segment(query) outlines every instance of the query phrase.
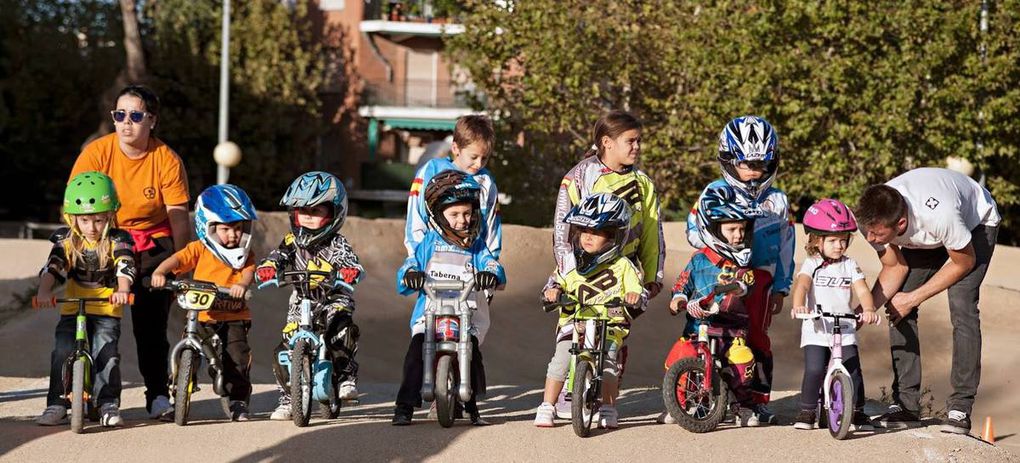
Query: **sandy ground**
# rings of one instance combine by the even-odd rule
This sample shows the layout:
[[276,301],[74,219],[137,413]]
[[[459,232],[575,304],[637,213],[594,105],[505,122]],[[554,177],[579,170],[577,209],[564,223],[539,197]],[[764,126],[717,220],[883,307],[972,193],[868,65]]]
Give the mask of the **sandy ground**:
[[[344,228],[369,273],[357,292],[357,320],[362,329],[360,353],[363,404],[341,420],[300,430],[286,423],[255,422],[244,424],[199,423],[184,430],[142,420],[140,388],[125,389],[123,398],[130,429],[74,437],[66,428],[41,428],[27,421],[43,408],[52,332],[57,316],[53,311],[28,311],[11,318],[0,329],[0,458],[27,461],[48,457],[82,459],[101,451],[137,460],[137,449],[164,449],[175,454],[218,455],[214,460],[257,460],[326,455],[329,450],[376,460],[409,461],[430,457],[464,459],[481,456],[507,460],[532,460],[567,451],[608,457],[638,456],[651,460],[680,459],[687,444],[719,444],[710,459],[732,459],[740,455],[793,458],[798,461],[848,452],[914,461],[988,461],[1019,453],[1020,397],[1012,393],[1020,363],[1014,344],[1018,314],[1010,309],[1019,301],[1016,278],[1020,249],[998,247],[982,292],[984,346],[982,382],[975,410],[975,435],[987,416],[993,416],[999,445],[1007,454],[974,439],[944,435],[929,429],[882,433],[838,444],[823,432],[795,432],[790,426],[754,430],[732,429],[706,435],[693,435],[673,427],[655,426],[651,419],[662,405],[656,387],[662,380],[662,359],[681,329],[681,320],[668,316],[665,295],[653,300],[648,314],[638,320],[628,341],[632,348],[624,385],[631,388],[621,406],[625,427],[590,440],[575,439],[568,426],[549,431],[532,430],[530,422],[552,346],[553,316],[542,313],[537,303],[538,293],[552,266],[550,230],[506,225],[503,258],[510,284],[493,302],[493,328],[482,348],[490,384],[510,384],[491,396],[484,408],[502,424],[485,429],[463,426],[441,431],[434,422],[403,432],[390,427],[387,422],[407,341],[407,318],[413,300],[396,296],[394,272],[403,259],[402,221],[349,218]],[[259,291],[253,300],[254,379],[263,384],[254,398],[253,411],[265,413],[273,406],[271,351],[285,315],[286,290]],[[934,410],[942,409],[949,389],[948,367],[951,356],[951,328],[944,294],[922,306],[922,349],[924,353],[924,384],[932,388]],[[29,287],[49,248],[45,241],[0,240],[0,299]],[[784,315],[775,318],[771,331],[776,359],[776,391],[799,390],[802,360],[798,324]],[[867,397],[878,400],[891,381],[887,333],[884,327],[870,327],[860,333]],[[690,254],[681,224],[667,224],[667,284],[671,284]],[[279,214],[263,214],[255,233],[272,239],[258,239],[255,252],[263,256],[282,234],[287,224]],[[139,383],[129,309],[125,318],[121,347],[124,381]],[[880,263],[865,242],[856,240],[851,250],[873,282]],[[787,423],[793,418],[795,400],[786,392],[773,403]],[[339,426],[354,439],[336,440],[316,435],[319,431]],[[219,420],[218,403],[209,395],[208,406],[195,412]],[[180,334],[182,314],[174,311],[170,339]],[[786,436],[796,439],[793,446],[781,444]],[[188,435],[197,429],[213,438]]]

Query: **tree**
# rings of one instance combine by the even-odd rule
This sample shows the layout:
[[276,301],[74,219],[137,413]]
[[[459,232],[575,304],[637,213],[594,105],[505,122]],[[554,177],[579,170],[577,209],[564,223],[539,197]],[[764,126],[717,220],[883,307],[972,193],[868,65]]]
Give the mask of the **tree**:
[[[942,164],[947,155],[965,156],[989,174],[988,183],[1003,212],[1018,212],[1017,127],[1012,122],[1018,115],[1018,38],[1020,1],[994,2],[986,65],[979,58],[978,2],[936,0],[823,3],[800,0],[754,2],[722,1],[709,3],[528,0],[524,2],[470,2],[463,16],[466,32],[447,40],[456,64],[468,70],[505,134],[523,134],[525,148],[498,152],[494,164],[502,185],[516,200],[504,211],[509,218],[548,224],[559,177],[593,141],[586,132],[601,112],[616,108],[630,110],[644,120],[643,167],[654,179],[668,217],[682,217],[705,184],[719,175],[715,155],[718,132],[729,118],[750,113],[764,116],[778,128],[782,158],[780,185],[792,198],[834,196],[852,203],[863,189],[913,167]],[[529,212],[537,209],[551,211],[537,217]],[[982,151],[974,144],[979,137],[985,143]]]

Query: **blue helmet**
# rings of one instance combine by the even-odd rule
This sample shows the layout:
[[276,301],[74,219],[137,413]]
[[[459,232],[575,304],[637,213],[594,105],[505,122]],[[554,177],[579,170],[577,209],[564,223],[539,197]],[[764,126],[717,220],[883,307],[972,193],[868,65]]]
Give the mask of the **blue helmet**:
[[[195,229],[197,238],[218,258],[226,264],[235,269],[241,269],[247,261],[251,245],[251,237],[252,221],[257,220],[256,211],[248,195],[239,187],[229,184],[210,186],[200,194],[195,204]],[[233,248],[226,248],[219,240],[214,230],[215,224],[227,224],[235,222],[242,222],[242,234],[239,244]]]
[[[466,249],[472,245],[480,233],[481,227],[480,197],[481,191],[481,186],[471,175],[455,170],[445,170],[432,177],[426,187],[424,197],[431,226],[442,235],[446,241]],[[442,213],[450,206],[458,203],[470,203],[472,207],[471,221],[467,230],[454,230]]]
[[[564,218],[564,222],[570,225],[569,239],[574,255],[577,271],[583,275],[592,271],[600,264],[611,261],[620,255],[629,232],[632,215],[629,205],[622,199],[610,193],[597,193],[586,197],[577,205],[572,208]],[[581,229],[609,230],[613,232],[613,238],[609,246],[594,254],[586,252],[579,241]]]
[[[765,119],[755,116],[741,116],[733,119],[724,127],[719,136],[718,159],[721,165],[724,178],[730,185],[756,201],[761,194],[769,188],[775,178],[779,163],[778,136],[773,126]],[[742,162],[760,166],[766,173],[759,179],[745,182],[740,180],[735,167]]]
[[[727,258],[741,267],[746,267],[750,265],[754,226],[754,220],[764,216],[764,212],[754,203],[744,206],[738,203],[734,187],[727,185],[708,189],[703,193],[698,205],[696,217],[699,235],[705,245],[720,255]],[[727,238],[722,234],[721,225],[730,222],[746,222],[743,243],[736,245],[730,244]]]
[[[348,208],[347,194],[343,185],[337,177],[326,172],[318,171],[313,171],[303,174],[293,181],[280,201],[280,205],[288,208],[291,213],[291,229],[298,245],[304,247],[316,244],[331,236],[342,227],[345,220]],[[327,204],[331,209],[331,219],[328,224],[317,229],[311,229],[300,226],[296,220],[294,208],[313,207],[320,204]]]

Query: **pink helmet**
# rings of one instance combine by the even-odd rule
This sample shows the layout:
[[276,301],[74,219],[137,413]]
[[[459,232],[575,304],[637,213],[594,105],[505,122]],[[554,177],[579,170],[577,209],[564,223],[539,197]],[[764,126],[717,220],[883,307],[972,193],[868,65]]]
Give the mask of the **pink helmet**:
[[804,216],[803,223],[806,232],[822,235],[845,233],[852,233],[858,229],[856,220],[849,208],[838,200],[825,198],[818,201],[811,205]]

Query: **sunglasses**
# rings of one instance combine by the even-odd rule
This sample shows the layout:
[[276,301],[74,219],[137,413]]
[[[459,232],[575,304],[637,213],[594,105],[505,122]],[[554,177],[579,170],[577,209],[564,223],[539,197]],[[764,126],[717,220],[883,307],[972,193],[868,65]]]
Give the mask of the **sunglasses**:
[[111,111],[111,114],[114,121],[118,123],[123,123],[126,118],[130,118],[131,122],[136,123],[140,123],[150,114],[144,111],[135,111],[137,110],[128,111],[119,109]]

